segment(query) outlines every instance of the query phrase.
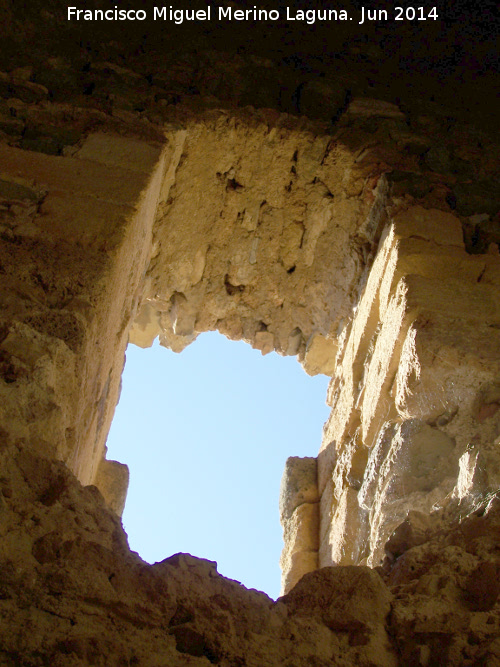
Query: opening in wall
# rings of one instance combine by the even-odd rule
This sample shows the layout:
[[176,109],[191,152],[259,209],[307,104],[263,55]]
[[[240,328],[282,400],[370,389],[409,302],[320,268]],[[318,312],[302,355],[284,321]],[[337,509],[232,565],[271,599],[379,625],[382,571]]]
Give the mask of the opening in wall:
[[128,347],[122,392],[108,440],[108,458],[126,463],[130,469],[130,484],[123,519],[131,547],[149,562],[159,561],[179,551],[217,561],[220,574],[240,581],[247,587],[263,590],[275,599],[279,594],[280,580],[279,559],[283,543],[278,508],[280,480],[287,456],[316,456],[321,442],[322,426],[328,414],[325,398],[329,378],[322,376],[309,377],[294,358],[270,354],[264,357],[245,343],[229,341],[217,332],[201,336],[179,355],[160,347],[157,342],[145,351],[132,345]]

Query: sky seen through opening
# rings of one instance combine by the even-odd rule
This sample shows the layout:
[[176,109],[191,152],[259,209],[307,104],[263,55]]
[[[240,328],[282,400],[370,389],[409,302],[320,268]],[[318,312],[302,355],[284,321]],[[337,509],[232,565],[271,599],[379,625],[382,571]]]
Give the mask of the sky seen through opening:
[[280,480],[288,456],[316,456],[320,447],[323,425],[329,413],[325,401],[328,378],[324,376],[309,377],[294,357],[281,357],[275,353],[264,356],[245,343],[230,341],[216,332],[202,335],[179,355],[160,347],[156,340],[152,348],[144,350],[131,344],[127,349],[122,391],[107,443],[107,457],[127,464],[130,469],[130,483],[123,520],[131,548],[149,563],[160,561],[177,552],[185,552],[217,562],[221,574],[277,598],[280,587],[279,557],[283,545],[278,506]]

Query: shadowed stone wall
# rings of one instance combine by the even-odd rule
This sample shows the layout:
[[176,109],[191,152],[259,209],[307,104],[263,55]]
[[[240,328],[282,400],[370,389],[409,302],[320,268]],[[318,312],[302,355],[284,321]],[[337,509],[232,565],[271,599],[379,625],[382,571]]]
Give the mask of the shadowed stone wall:
[[[196,40],[190,26],[177,52],[158,34],[133,30],[127,40],[97,28],[68,26],[59,3],[21,14],[10,2],[0,4],[5,31],[0,78],[0,422],[1,490],[0,661],[7,665],[326,665],[493,664],[499,653],[498,559],[499,313],[498,143],[493,104],[479,105],[478,97],[492,98],[491,44],[486,37],[468,62],[466,32],[453,31],[436,51],[425,52],[427,34],[406,26],[413,48],[392,49],[387,30],[371,28],[365,41],[341,30],[330,43],[321,28],[297,53],[298,32],[280,24],[277,41],[255,43],[253,53],[243,33],[235,32],[241,47],[227,51],[217,30]],[[117,400],[126,342],[149,345],[158,334],[163,345],[179,351],[206,330],[215,330],[267,352],[297,356],[307,372],[332,376],[327,397],[332,409],[317,460],[289,460],[283,481],[280,508],[284,530],[283,597],[277,602],[218,576],[214,564],[181,554],[149,567],[129,551],[118,517],[126,495],[127,470],[105,458],[105,441]],[[479,20],[477,35],[489,34]]]

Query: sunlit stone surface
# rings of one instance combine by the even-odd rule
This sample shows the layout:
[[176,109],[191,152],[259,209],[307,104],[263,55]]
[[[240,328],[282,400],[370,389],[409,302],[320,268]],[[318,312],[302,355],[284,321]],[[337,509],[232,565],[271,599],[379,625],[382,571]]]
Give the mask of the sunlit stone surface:
[[[0,59],[0,258],[2,308],[0,318],[0,559],[0,663],[7,665],[294,665],[493,665],[500,660],[498,453],[500,430],[500,272],[498,216],[498,162],[492,64],[497,49],[475,12],[463,15],[453,32],[442,18],[417,31],[403,24],[397,48],[390,26],[367,27],[366,40],[345,27],[304,37],[275,26],[276,38],[263,42],[234,27],[234,44],[215,26],[174,41],[158,28],[68,25],[65,6],[22,8],[0,2],[3,46]],[[218,575],[214,563],[182,554],[150,567],[129,550],[118,516],[127,489],[124,470],[104,460],[106,438],[117,400],[127,341],[146,347],[158,334],[164,346],[179,352],[208,329],[248,342],[261,351],[296,356],[308,372],[332,376],[327,398],[332,409],[316,461],[286,470],[282,492],[284,597],[275,602]]]

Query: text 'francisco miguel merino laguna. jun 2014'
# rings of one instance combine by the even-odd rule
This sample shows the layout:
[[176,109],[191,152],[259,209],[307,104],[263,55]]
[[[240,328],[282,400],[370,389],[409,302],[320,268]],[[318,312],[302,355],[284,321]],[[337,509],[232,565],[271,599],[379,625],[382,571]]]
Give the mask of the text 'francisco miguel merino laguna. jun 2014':
[[320,22],[355,21],[362,26],[365,22],[408,21],[417,21],[436,20],[438,16],[436,7],[409,6],[403,7],[395,6],[390,9],[370,9],[362,7],[356,12],[339,9],[309,9],[305,10],[293,8],[277,9],[259,9],[255,6],[251,9],[236,9],[231,6],[208,7],[204,9],[179,9],[172,6],[154,7],[151,12],[143,9],[120,9],[116,6],[105,10],[99,9],[82,9],[71,5],[67,10],[67,21],[144,21],[148,19],[156,21],[169,21],[178,25],[186,21],[231,21],[268,22],[284,20],[290,22],[303,22],[309,24]]

